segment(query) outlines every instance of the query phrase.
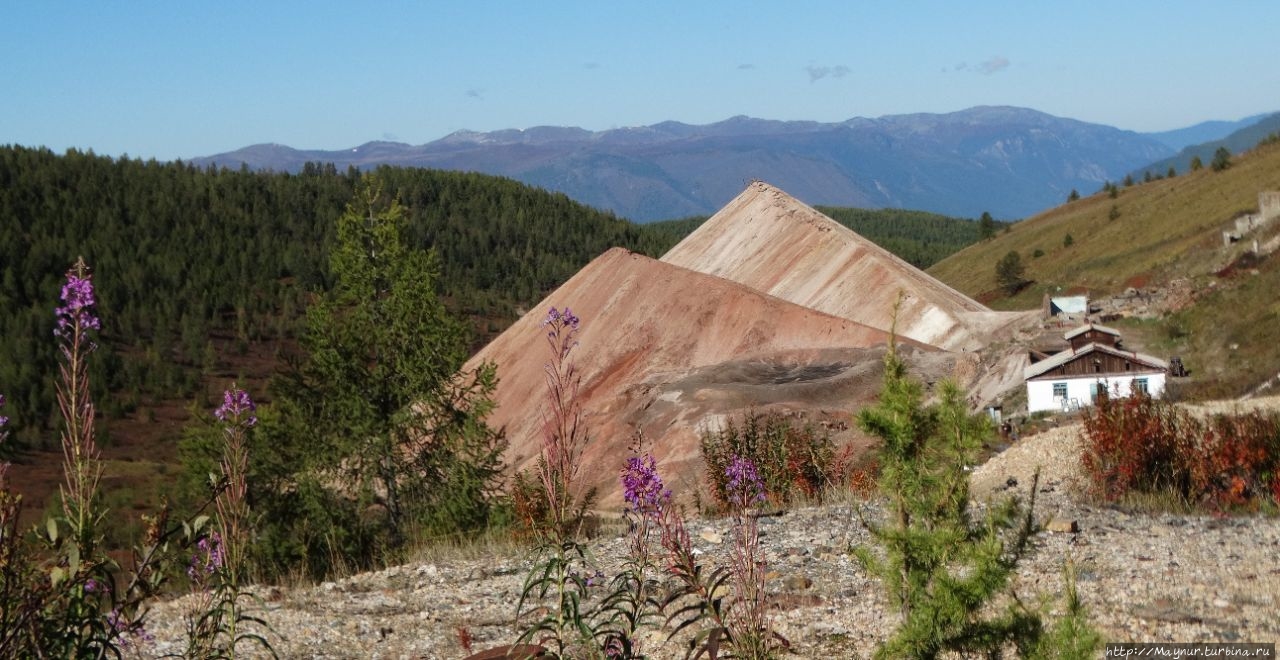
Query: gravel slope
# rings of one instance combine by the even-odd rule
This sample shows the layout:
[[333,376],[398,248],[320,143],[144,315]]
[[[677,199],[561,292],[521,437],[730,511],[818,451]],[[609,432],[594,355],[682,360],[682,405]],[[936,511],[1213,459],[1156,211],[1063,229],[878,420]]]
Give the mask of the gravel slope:
[[[1280,641],[1280,522],[1277,518],[1131,514],[1090,504],[1079,495],[1078,426],[1067,426],[1026,438],[975,470],[972,479],[975,501],[1024,491],[1036,467],[1042,466],[1041,488],[1037,496],[1038,518],[1076,522],[1079,533],[1041,532],[1019,570],[1015,589],[1024,603],[1061,593],[1065,563],[1075,563],[1080,594],[1106,641],[1182,642],[1195,641]],[[530,560],[510,550],[486,557],[459,557],[422,561],[310,587],[269,589],[263,611],[277,630],[276,647],[285,658],[460,658],[466,655],[456,635],[461,626],[474,635],[476,650],[515,640],[512,615]],[[800,658],[866,657],[887,636],[895,620],[878,588],[844,550],[869,541],[857,514],[877,515],[876,504],[855,503],[804,508],[761,520],[765,550],[771,571],[770,589],[779,595],[774,624]],[[150,629],[158,641],[146,649],[148,656],[174,651],[181,632],[181,613],[188,599],[157,604]],[[691,523],[696,545],[708,560],[725,559],[731,530],[724,519]],[[625,540],[616,535],[593,542],[595,556],[606,575],[616,568],[627,550]],[[654,636],[648,648],[653,658],[679,657],[681,649]]]

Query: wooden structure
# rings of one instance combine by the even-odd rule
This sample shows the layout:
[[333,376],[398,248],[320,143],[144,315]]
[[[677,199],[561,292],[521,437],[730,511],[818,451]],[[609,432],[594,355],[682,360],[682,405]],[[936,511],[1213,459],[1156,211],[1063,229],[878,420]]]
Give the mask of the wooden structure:
[[1091,343],[1106,345],[1118,348],[1121,346],[1121,336],[1119,331],[1103,325],[1090,323],[1063,334],[1073,350],[1078,350]]
[[1088,324],[1063,335],[1072,347],[1033,364],[1024,370],[1029,412],[1045,410],[1069,410],[1092,404],[1099,392],[1104,390],[1112,397],[1126,397],[1140,391],[1157,398],[1162,395],[1169,366],[1159,358],[1121,349],[1120,333],[1113,329],[1094,324]]

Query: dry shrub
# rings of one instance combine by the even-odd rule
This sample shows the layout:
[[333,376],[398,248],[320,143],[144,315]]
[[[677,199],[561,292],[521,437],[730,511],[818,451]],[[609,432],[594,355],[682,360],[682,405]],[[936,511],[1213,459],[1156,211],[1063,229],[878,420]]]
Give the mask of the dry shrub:
[[510,496],[513,513],[513,534],[519,539],[529,539],[548,526],[551,518],[549,502],[537,477],[531,469],[515,473],[510,490]]
[[713,499],[722,506],[728,506],[726,470],[736,457],[749,460],[757,467],[769,500],[783,505],[798,497],[819,499],[831,481],[829,472],[834,454],[834,446],[829,434],[811,423],[800,424],[793,418],[779,413],[747,413],[741,420],[731,420],[720,430],[703,432],[701,446],[706,466],[706,475]]

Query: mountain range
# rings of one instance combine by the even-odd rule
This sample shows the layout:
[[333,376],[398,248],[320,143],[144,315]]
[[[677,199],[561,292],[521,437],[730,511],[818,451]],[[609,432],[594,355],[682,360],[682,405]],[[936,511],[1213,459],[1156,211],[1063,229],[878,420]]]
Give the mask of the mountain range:
[[1146,135],[1176,150],[1221,139],[1238,131],[1252,126],[1269,117],[1271,113],[1262,113],[1234,121],[1215,120],[1202,122],[1189,127],[1159,132],[1147,133]]
[[1210,133],[1201,135],[1209,139],[1198,140],[1182,148],[1176,155],[1148,164],[1130,174],[1136,178],[1144,178],[1148,173],[1153,176],[1162,175],[1172,168],[1177,172],[1185,173],[1191,169],[1191,162],[1198,157],[1204,166],[1210,163],[1217,149],[1224,147],[1232,154],[1238,154],[1253,148],[1263,140],[1280,134],[1280,113],[1268,115],[1261,115],[1249,118],[1243,126],[1237,126],[1228,133],[1214,136]]
[[842,122],[776,121],[741,116],[704,126],[670,121],[648,126],[595,131],[569,127],[540,127],[484,132],[461,131],[421,146],[378,141],[343,150],[300,150],[277,144],[261,144],[190,161],[195,165],[297,172],[308,162],[332,163],[338,167],[372,168],[383,164],[481,172],[509,177],[642,222],[711,213],[737,194],[749,180],[769,180],[809,204],[879,208],[910,208],[973,218],[986,211],[1001,219],[1018,219],[1061,203],[1073,189],[1085,194],[1159,159],[1174,155],[1186,140],[1222,136],[1234,127],[1232,122],[1212,123],[1191,129],[1146,135],[1016,107],[985,106],[944,114],[913,114],[851,119]]

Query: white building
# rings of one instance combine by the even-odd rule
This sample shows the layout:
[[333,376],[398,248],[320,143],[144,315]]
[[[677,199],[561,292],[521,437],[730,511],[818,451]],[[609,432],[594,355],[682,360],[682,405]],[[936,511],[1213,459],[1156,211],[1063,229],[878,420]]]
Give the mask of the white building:
[[[1155,398],[1161,397],[1165,388],[1168,364],[1158,358],[1118,348],[1119,332],[1103,326],[1088,325],[1065,334],[1072,347],[1034,364],[1024,370],[1029,412],[1048,410],[1069,410],[1092,404],[1100,390],[1105,389],[1111,397],[1122,398],[1141,391]],[[1093,339],[1087,343],[1080,343],[1086,339]]]

